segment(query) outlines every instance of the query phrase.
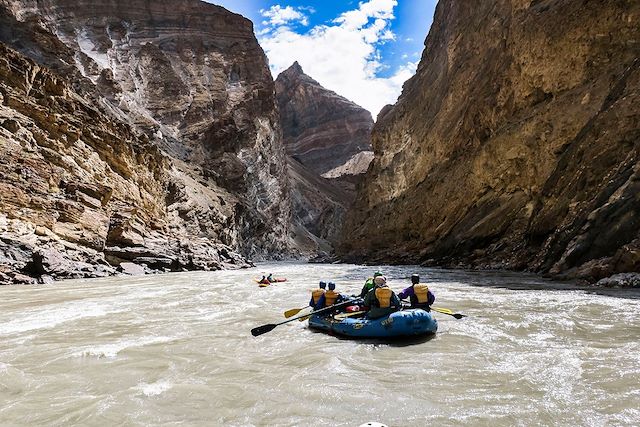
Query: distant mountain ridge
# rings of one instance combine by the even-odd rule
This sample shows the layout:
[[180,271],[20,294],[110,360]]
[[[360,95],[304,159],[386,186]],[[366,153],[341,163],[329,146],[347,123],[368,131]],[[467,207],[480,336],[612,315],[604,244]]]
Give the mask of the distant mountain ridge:
[[285,150],[289,159],[289,173],[292,189],[293,219],[297,244],[304,252],[331,251],[333,242],[338,239],[344,215],[355,194],[355,187],[366,171],[373,155],[371,151],[370,134],[373,124],[373,119],[368,111],[334,92],[323,87],[311,77],[305,74],[300,65],[296,62],[290,67],[281,73],[275,81],[276,92],[282,125]]

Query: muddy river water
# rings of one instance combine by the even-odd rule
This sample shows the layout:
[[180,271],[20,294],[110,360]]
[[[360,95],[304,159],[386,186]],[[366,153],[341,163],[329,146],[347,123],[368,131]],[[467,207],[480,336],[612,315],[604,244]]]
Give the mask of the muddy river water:
[[[640,426],[640,300],[630,295],[599,295],[580,290],[548,288],[554,284],[523,274],[452,271],[405,267],[382,267],[392,288],[398,292],[407,284],[410,273],[419,272],[437,296],[436,305],[469,315],[461,321],[438,313],[439,331],[432,340],[408,345],[343,340],[307,329],[306,322],[291,322],[256,338],[248,331],[262,324],[283,321],[283,311],[307,305],[311,289],[322,278],[335,281],[342,292],[358,293],[366,277],[376,269],[359,265],[263,264],[251,270],[190,273],[69,281],[48,286],[0,287],[0,425],[164,426],[357,426],[372,420],[392,426],[520,426],[545,425],[570,426]],[[251,279],[264,271],[290,280],[261,289]]]

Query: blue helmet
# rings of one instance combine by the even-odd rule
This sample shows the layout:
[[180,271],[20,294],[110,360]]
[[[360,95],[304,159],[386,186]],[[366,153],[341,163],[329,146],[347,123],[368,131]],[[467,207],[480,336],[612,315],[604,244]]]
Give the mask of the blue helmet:
[[326,288],[326,282],[322,281],[320,281],[319,284],[319,288],[324,289]]
[[336,286],[335,283],[331,282],[329,282],[328,285],[329,290],[334,290]]

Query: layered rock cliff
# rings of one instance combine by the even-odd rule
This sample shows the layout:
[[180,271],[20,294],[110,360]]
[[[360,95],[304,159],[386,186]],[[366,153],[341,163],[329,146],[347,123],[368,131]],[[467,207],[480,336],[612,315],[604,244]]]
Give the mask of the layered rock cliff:
[[[373,126],[373,119],[368,111],[334,92],[323,87],[316,81],[305,73],[296,61],[291,67],[281,73],[276,80],[276,91],[281,117],[285,148],[288,155],[294,158],[307,168],[321,175],[345,165],[355,156],[363,152],[371,151],[370,133]],[[344,173],[331,175],[358,174],[365,172],[367,164],[364,168],[354,169],[345,169]]]
[[296,62],[277,77],[275,84],[284,138],[285,149],[288,156],[288,170],[291,184],[292,204],[296,246],[305,253],[332,252],[332,243],[338,238],[345,213],[355,194],[355,186],[366,171],[373,156],[370,143],[370,133],[374,123],[368,111],[322,86],[312,78],[304,73],[300,65]]
[[[112,274],[116,269],[142,271],[126,262],[131,261],[148,270],[208,269],[247,264],[236,252],[259,259],[288,252],[289,202],[284,153],[272,79],[264,55],[253,34],[251,22],[220,7],[193,0],[183,0],[167,3],[144,0],[102,2],[0,0],[0,40],[15,50],[2,46],[2,107],[0,116],[3,172],[0,183],[4,187],[0,201],[0,225],[4,274],[47,275],[56,278]],[[46,267],[40,260],[43,250],[59,267]]]
[[346,237],[339,249],[346,259],[520,269],[595,280],[615,273],[640,270],[640,4],[636,1],[614,1],[498,0],[475,2],[440,0],[416,75],[406,83],[397,104],[382,110],[373,133],[375,160],[344,229]]

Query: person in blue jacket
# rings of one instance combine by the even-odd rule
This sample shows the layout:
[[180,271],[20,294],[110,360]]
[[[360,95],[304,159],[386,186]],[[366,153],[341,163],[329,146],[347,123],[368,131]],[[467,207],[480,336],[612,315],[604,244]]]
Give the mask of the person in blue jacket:
[[312,294],[311,298],[309,302],[309,306],[313,308],[317,305],[322,297],[325,293],[326,287],[326,282],[320,280],[319,284],[319,288],[311,290]]
[[397,295],[401,299],[409,298],[410,300],[411,308],[421,308],[429,312],[431,306],[435,301],[435,295],[431,292],[426,284],[420,283],[420,279],[418,274],[413,274],[411,277],[412,286],[406,288]]
[[315,306],[316,311],[317,310],[342,302],[344,298],[340,293],[335,291],[336,285],[332,282],[328,282],[328,289],[320,298],[318,302]]

